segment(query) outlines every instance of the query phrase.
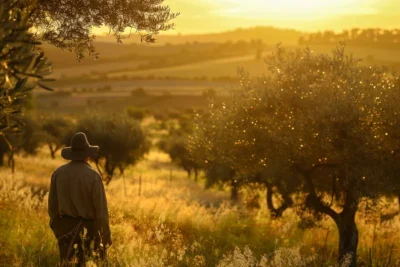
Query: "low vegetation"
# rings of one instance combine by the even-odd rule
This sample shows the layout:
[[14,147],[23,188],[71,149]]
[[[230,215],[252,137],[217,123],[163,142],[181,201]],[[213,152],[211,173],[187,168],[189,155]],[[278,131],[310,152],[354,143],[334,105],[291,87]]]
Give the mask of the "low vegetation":
[[[204,190],[202,185],[187,179],[185,172],[174,167],[167,155],[154,150],[143,161],[133,168],[128,168],[123,176],[114,179],[106,188],[109,204],[112,231],[114,244],[108,251],[108,257],[111,266],[277,266],[285,267],[312,266],[335,266],[337,233],[332,222],[328,220],[322,221],[318,228],[302,230],[297,227],[299,220],[294,210],[288,210],[280,220],[270,220],[265,202],[260,202],[260,209],[248,209],[245,204],[247,193],[241,190],[241,202],[237,205],[231,205],[228,192],[215,189]],[[8,169],[1,170],[0,187],[0,264],[20,266],[54,266],[58,260],[58,252],[55,239],[48,225],[47,204],[46,194],[50,178],[45,175],[64,162],[58,155],[54,161],[48,156],[48,152],[44,150],[34,157],[16,158],[17,164],[23,165],[24,169],[18,168],[13,176]],[[373,221],[366,222],[361,214],[356,218],[360,235],[359,264],[375,266],[398,266],[399,255],[397,241],[400,237],[400,222],[398,217],[388,221]],[[396,208],[394,202],[387,200],[388,208]],[[260,195],[263,199],[266,195],[260,191]]]

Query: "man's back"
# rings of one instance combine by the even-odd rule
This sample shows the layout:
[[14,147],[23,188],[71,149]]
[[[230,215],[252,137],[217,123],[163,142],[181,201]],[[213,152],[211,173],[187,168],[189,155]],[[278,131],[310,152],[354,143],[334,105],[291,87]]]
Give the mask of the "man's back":
[[[51,184],[54,187],[52,192],[57,201],[49,202],[49,210],[50,219],[57,215],[61,216],[65,215],[73,217],[81,217],[87,219],[95,219],[96,215],[94,199],[93,198],[98,194],[102,195],[102,184],[100,175],[90,167],[90,165],[83,161],[72,161],[60,167],[53,173]],[[108,214],[104,214],[102,218]]]

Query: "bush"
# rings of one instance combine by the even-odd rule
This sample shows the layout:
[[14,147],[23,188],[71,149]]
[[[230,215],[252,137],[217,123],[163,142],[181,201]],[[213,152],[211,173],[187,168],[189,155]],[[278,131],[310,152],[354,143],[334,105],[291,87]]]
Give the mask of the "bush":
[[129,107],[126,112],[128,117],[129,117],[133,119],[138,121],[142,121],[146,115],[146,111],[144,109],[136,107]]
[[134,97],[144,97],[148,96],[147,92],[142,88],[141,87],[133,90],[132,89],[131,96]]

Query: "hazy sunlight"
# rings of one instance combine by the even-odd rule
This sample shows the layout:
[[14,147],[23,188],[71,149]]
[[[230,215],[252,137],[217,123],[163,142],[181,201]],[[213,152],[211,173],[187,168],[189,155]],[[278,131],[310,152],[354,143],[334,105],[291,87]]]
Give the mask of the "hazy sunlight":
[[246,1],[236,0],[223,0],[217,2],[221,6],[220,14],[238,16],[248,18],[255,18],[268,17],[268,18],[281,20],[312,19],[353,13],[368,14],[375,12],[372,8],[365,6],[360,8],[360,3],[371,2],[373,1],[351,0],[326,0],[322,1],[308,0],[282,0],[278,1],[268,0],[250,0]]

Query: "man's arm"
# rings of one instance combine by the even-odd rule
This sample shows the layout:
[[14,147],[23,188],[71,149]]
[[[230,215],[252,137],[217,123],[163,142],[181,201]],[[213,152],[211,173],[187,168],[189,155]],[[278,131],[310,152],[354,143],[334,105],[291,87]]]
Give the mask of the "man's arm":
[[56,172],[54,172],[51,178],[51,182],[49,194],[48,199],[48,212],[50,219],[50,226],[51,226],[53,219],[57,216],[58,212],[58,201],[56,187],[56,182],[55,180]]
[[108,212],[107,201],[103,183],[100,175],[96,173],[95,181],[93,186],[92,195],[93,204],[95,208],[95,230],[100,232],[101,238],[102,243],[106,246],[112,244],[110,229],[109,225]]

